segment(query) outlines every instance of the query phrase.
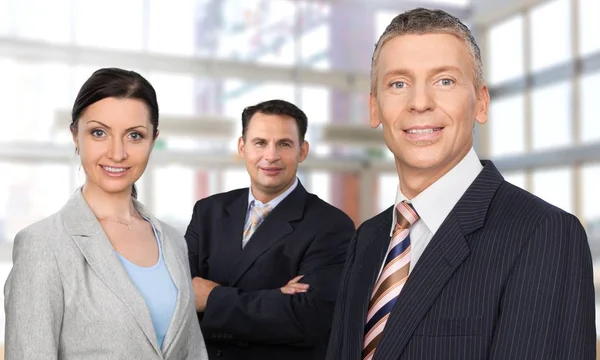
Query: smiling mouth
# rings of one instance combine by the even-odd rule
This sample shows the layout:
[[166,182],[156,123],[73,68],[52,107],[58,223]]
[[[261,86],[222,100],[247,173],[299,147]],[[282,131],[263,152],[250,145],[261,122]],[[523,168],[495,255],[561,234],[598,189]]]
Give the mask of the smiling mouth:
[[106,171],[110,173],[117,174],[122,173],[131,168],[127,167],[119,167],[105,166],[101,165],[102,168]]
[[442,127],[438,127],[436,128],[418,129],[414,129],[404,130],[406,133],[411,134],[431,134],[435,132],[441,131],[444,128]]

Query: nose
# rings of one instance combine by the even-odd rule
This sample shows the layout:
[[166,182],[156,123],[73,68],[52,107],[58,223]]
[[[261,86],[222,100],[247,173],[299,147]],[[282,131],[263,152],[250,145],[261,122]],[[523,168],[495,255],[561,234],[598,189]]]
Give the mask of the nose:
[[434,105],[433,97],[431,91],[430,87],[425,84],[421,85],[415,85],[411,93],[409,106],[411,111],[420,112],[425,112],[433,109]]
[[108,150],[107,157],[115,162],[119,162],[123,161],[127,158],[127,154],[126,147],[124,143],[123,139],[115,137],[111,140],[110,147]]
[[264,159],[269,162],[272,163],[278,160],[279,160],[279,150],[277,145],[273,143],[270,143],[265,149],[264,155]]

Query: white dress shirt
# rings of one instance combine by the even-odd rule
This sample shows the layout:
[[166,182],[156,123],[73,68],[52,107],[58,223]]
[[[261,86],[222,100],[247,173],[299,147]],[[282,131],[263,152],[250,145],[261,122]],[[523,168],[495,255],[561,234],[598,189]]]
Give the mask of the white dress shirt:
[[[467,155],[453,168],[438,180],[420,193],[410,201],[418,214],[420,219],[410,227],[411,257],[409,273],[413,270],[417,262],[427,246],[443,222],[472,183],[479,174],[483,168],[475,151],[472,147]],[[408,200],[398,185],[395,204]],[[390,235],[392,237],[396,222],[396,213],[394,210]]]
[[[296,176],[295,182],[288,189],[278,196],[267,203],[271,207],[271,211],[293,191],[297,186],[299,181]],[[258,205],[262,205],[264,204],[253,196],[251,187],[250,186],[248,196],[248,206],[245,221],[245,225],[249,220],[250,212],[253,206]]]

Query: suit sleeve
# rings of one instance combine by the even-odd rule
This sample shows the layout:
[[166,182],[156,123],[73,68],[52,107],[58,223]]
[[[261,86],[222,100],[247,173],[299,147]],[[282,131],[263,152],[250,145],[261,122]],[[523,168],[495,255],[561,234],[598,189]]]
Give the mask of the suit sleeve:
[[292,295],[283,295],[279,289],[245,292],[234,287],[218,286],[209,295],[202,322],[202,327],[207,338],[213,338],[214,332],[220,333],[218,339],[234,342],[248,342],[268,344],[287,344],[310,345],[320,343],[328,337],[341,273],[346,255],[348,244],[354,230],[354,225],[348,217],[344,217],[343,221],[332,221],[330,226],[314,239],[306,252],[300,268],[300,274],[305,276],[301,281],[310,285],[309,292]]
[[547,217],[532,234],[511,271],[499,311],[499,318],[490,354],[490,359],[562,359],[592,360],[596,358],[595,302],[592,261],[586,235],[582,226],[574,216],[563,212],[557,212]]
[[56,257],[46,238],[42,239],[23,230],[15,238],[13,249],[13,266],[4,287],[6,324],[5,339],[5,355],[7,360],[28,359],[58,359],[58,347],[63,315],[63,290]]
[[328,346],[326,360],[342,360],[342,351],[345,341],[344,331],[345,327],[345,319],[349,318],[346,307],[348,296],[348,288],[351,281],[351,275],[355,260],[355,252],[360,226],[355,233],[350,243],[343,271],[341,276],[341,280],[336,303]]
[[203,212],[202,205],[199,200],[194,207],[192,218],[188,226],[184,237],[187,244],[189,265],[190,263],[191,278],[200,277],[207,278],[207,271],[208,267],[207,262],[208,251],[204,247],[208,245],[200,239],[200,229],[196,228],[202,223],[198,220],[202,217]]

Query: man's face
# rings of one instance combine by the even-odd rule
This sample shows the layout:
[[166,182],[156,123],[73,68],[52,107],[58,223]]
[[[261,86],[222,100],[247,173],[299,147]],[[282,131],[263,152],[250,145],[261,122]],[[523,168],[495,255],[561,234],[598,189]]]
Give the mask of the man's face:
[[240,138],[238,142],[238,150],[240,155],[245,161],[247,170],[251,179],[253,195],[262,202],[267,202],[284,192],[296,179],[298,164],[304,161],[308,153],[308,144],[305,140],[300,144],[298,129],[295,119],[287,116],[275,115],[269,115],[258,112],[250,120],[245,136]]
[[382,123],[385,143],[395,156],[398,172],[410,172],[431,177],[437,180],[451,169],[468,153],[473,143],[473,129],[475,122],[483,123],[487,122],[487,111],[489,100],[488,89],[484,86],[476,90],[471,56],[465,43],[454,35],[448,34],[433,34],[415,35],[399,35],[385,43],[381,50],[377,74],[377,94],[371,94],[370,105],[370,123],[373,128]]

